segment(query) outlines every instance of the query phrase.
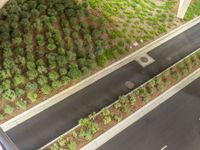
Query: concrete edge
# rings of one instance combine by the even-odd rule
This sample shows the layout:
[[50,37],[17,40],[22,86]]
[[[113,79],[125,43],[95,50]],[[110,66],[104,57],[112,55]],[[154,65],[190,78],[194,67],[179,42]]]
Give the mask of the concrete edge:
[[200,77],[200,68],[194,72],[178,83],[156,98],[140,109],[125,119],[121,122],[98,137],[82,148],[80,149],[83,150],[92,150],[96,149],[118,134],[119,133],[134,123],[141,118],[154,109],[166,101],[171,97],[188,85],[195,80]]
[[[195,53],[200,50],[200,48],[196,50],[187,56],[177,62],[166,69],[157,75],[141,85],[132,91],[131,91],[128,93],[124,95],[127,96],[129,95],[138,89],[146,84],[147,83],[152,81],[150,80],[152,80],[156,77],[161,75],[164,71],[169,69],[175,66],[179,63],[183,61],[185,59],[189,57]],[[75,129],[79,127],[81,125],[76,125],[76,126],[69,130],[64,133],[48,143],[40,148],[39,150],[41,150],[49,146],[55,142],[59,139],[71,132]],[[112,106],[117,100],[116,101],[105,107],[106,108],[108,108]],[[100,111],[95,114],[97,115],[102,112]],[[143,107],[139,109],[139,110],[134,113],[136,113],[141,109],[144,107],[143,105]],[[137,117],[140,117],[139,114],[135,114],[139,116]],[[149,104],[148,102],[145,106]],[[190,76],[192,74],[191,72]]]
[[0,3],[0,9],[6,4],[9,0],[1,0]]
[[156,40],[148,44],[142,48],[125,57],[105,68],[94,74],[74,85],[53,96],[37,105],[26,111],[11,119],[0,125],[3,130],[6,131],[18,125],[36,115],[48,108],[54,105],[63,100],[67,97],[75,93],[88,86],[112,72],[129,63],[134,60],[141,55],[150,51],[178,35],[187,30],[193,26],[199,23],[200,23],[200,17],[198,17],[180,26]]

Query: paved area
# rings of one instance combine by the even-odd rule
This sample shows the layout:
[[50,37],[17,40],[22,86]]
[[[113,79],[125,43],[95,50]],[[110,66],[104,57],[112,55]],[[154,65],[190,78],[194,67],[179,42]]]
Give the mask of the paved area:
[[199,150],[200,148],[200,102],[200,94],[199,90],[200,86],[200,78],[199,78],[172,97],[167,101],[132,125],[116,136],[100,147],[98,150],[158,150]]
[[105,77],[84,89],[71,96],[67,98],[63,101],[53,106],[30,119],[8,131],[7,133],[17,146],[22,150],[27,150],[36,149],[44,145],[73,127],[77,124],[79,119],[86,116],[94,111],[99,111],[103,107],[108,105],[114,101],[118,96],[126,93],[132,90],[124,84],[128,81],[132,81],[136,87],[137,87],[171,65],[182,58],[195,50],[200,47],[200,23],[192,28],[171,40],[162,45],[158,47],[153,51],[148,54],[157,61],[144,69],[138,64],[136,62],[132,62]]

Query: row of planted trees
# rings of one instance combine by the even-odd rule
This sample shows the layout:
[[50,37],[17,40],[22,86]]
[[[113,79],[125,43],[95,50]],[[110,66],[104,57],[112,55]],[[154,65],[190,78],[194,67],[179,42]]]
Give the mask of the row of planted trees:
[[185,58],[179,62],[144,84],[126,95],[120,96],[116,102],[107,107],[102,109],[99,113],[94,113],[90,114],[87,118],[79,119],[79,125],[73,131],[63,136],[58,140],[49,146],[47,149],[55,150],[62,149],[62,148],[72,150],[79,149],[86,144],[104,132],[105,132],[110,128],[143,106],[154,98],[158,96],[177,83],[196,70],[200,68],[200,49],[190,56]]

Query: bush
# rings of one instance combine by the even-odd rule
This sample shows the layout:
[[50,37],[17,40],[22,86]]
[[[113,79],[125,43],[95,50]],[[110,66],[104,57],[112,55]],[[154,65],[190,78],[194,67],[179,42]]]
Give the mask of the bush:
[[118,115],[114,114],[116,115],[113,115],[113,119],[118,122],[120,122],[122,120],[122,116]]
[[16,86],[24,83],[25,81],[25,77],[24,76],[20,74],[16,74],[14,77],[14,85]]
[[0,119],[1,121],[4,120],[4,115],[2,114],[0,114]]
[[9,89],[5,91],[2,93],[2,98],[6,100],[14,101],[15,100],[17,96],[14,90]]
[[37,80],[38,84],[41,86],[42,86],[48,83],[48,78],[46,76],[42,75],[41,74]]
[[27,101],[26,101],[22,99],[21,99],[17,101],[16,104],[19,108],[25,110],[27,107]]
[[55,71],[50,71],[48,74],[48,76],[51,81],[55,81],[56,80],[59,78],[59,74]]
[[77,79],[81,76],[81,72],[76,64],[73,64],[69,66],[68,75],[69,77],[73,79]]
[[101,67],[102,67],[106,64],[107,60],[106,56],[103,54],[98,54],[96,58],[97,65]]
[[47,47],[48,50],[52,51],[56,49],[58,47],[54,44],[48,44]]
[[10,115],[14,112],[14,108],[12,106],[8,105],[6,105],[6,107],[4,109],[4,113]]
[[38,96],[36,93],[30,92],[27,94],[27,98],[33,102],[35,102]]
[[3,91],[8,90],[10,89],[11,85],[11,81],[7,79],[8,80],[3,81],[0,86],[0,87]]
[[22,40],[22,38],[18,37],[12,39],[13,44],[17,45],[21,44]]
[[37,83],[33,83],[29,82],[26,84],[26,90],[29,92],[33,92],[37,91],[38,87]]
[[38,75],[38,73],[36,69],[31,69],[33,70],[29,70],[27,73],[27,74],[29,78],[29,80],[31,80],[35,79]]
[[56,60],[57,58],[57,63],[59,67],[62,67],[66,65],[67,63],[66,57],[64,56],[60,56],[62,55],[58,56],[57,56]]
[[56,89],[62,86],[62,85],[61,81],[53,81],[52,84],[52,88]]
[[15,88],[15,93],[17,97],[19,97],[23,95],[24,93],[25,95],[25,91],[24,90],[19,88]]
[[27,65],[28,70],[32,70],[36,69],[36,65],[35,62],[31,61],[29,61],[28,60]]
[[41,65],[37,67],[38,72],[42,74],[43,73],[47,73],[48,72],[46,67],[42,65]]
[[45,43],[43,35],[39,34],[40,35],[36,35],[36,44],[39,46],[44,46],[45,44]]
[[52,88],[47,84],[46,84],[42,86],[41,90],[43,94],[49,94],[51,92]]
[[67,145],[67,146],[69,149],[70,150],[76,150],[77,145],[75,141],[70,141]]

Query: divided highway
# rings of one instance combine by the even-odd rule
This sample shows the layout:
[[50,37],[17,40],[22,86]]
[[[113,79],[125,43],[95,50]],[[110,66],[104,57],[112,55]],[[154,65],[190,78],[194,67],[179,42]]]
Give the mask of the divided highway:
[[183,89],[151,112],[123,131],[103,145],[97,149],[99,150],[200,150],[200,94],[199,90],[200,86],[200,78],[199,78]]
[[194,51],[200,47],[200,23],[185,32],[167,42],[149,53],[155,60],[155,62],[149,66],[145,68],[143,68],[138,64],[134,61],[119,69],[105,77],[82,90],[71,96],[67,98],[63,101],[53,106],[33,117],[21,124],[7,131],[7,133],[9,136],[19,148],[21,150],[28,150],[37,149],[41,147],[73,127],[77,124],[79,119],[86,116],[92,112],[97,111],[115,101],[118,96],[124,94],[128,92],[133,89],[128,89],[125,85],[125,81],[132,81],[135,85],[137,87],[148,80],[168,67],[187,55]]

